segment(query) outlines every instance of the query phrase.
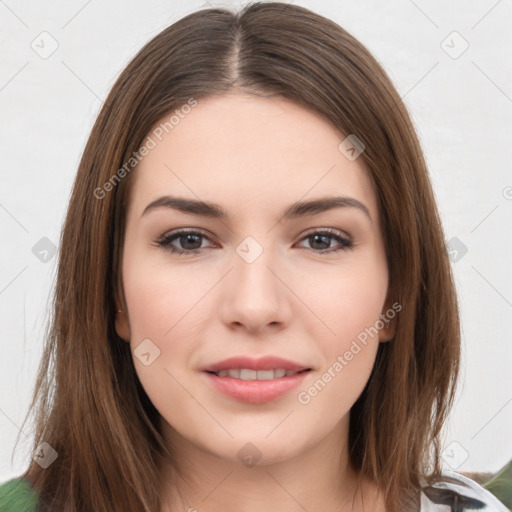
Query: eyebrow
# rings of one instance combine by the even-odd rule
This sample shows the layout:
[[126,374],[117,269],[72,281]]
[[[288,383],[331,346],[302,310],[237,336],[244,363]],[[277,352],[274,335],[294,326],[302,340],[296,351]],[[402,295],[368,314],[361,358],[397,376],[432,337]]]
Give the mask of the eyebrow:
[[[333,196],[307,201],[299,201],[292,204],[286,209],[283,215],[283,219],[292,219],[304,216],[322,213],[337,208],[341,208],[348,207],[357,209],[361,211],[372,221],[369,209],[362,203],[354,198],[338,196]],[[158,198],[146,206],[141,217],[158,208],[168,208],[194,215],[222,219],[228,219],[228,213],[219,205],[214,203],[198,200],[165,195]]]

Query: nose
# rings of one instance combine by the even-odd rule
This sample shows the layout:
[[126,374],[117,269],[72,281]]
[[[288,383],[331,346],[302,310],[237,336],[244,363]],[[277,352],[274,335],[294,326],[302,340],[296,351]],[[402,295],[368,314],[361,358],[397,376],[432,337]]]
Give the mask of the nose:
[[291,309],[289,300],[291,293],[285,284],[286,280],[277,269],[275,258],[271,258],[270,250],[264,252],[254,261],[248,262],[235,253],[232,263],[234,267],[227,277],[224,286],[220,313],[222,321],[232,329],[244,329],[251,332],[268,331],[277,331],[288,325],[291,317]]

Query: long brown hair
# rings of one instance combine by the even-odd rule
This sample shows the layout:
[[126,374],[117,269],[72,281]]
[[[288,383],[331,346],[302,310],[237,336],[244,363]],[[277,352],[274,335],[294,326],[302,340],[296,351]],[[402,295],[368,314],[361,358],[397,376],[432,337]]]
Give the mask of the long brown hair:
[[172,458],[161,436],[158,413],[138,381],[129,346],[115,333],[115,303],[124,304],[119,273],[130,185],[137,168],[128,166],[156,123],[184,105],[213,95],[239,91],[262,95],[280,95],[320,114],[344,135],[354,134],[366,147],[361,157],[375,184],[389,269],[389,300],[402,305],[393,341],[380,344],[374,369],[364,391],[350,411],[350,461],[359,474],[369,477],[385,491],[387,510],[395,510],[406,496],[417,495],[423,481],[434,482],[440,475],[440,434],[453,399],[459,366],[460,337],[457,303],[444,237],[423,154],[408,113],[386,73],[365,47],[340,26],[306,9],[279,3],[250,4],[238,14],[222,9],[206,9],[188,15],[161,32],[136,55],[116,81],[94,125],[79,166],[60,242],[60,256],[51,323],[31,405],[35,420],[35,448],[44,440],[59,456],[46,470],[32,460],[26,474],[39,494],[42,510],[156,512],[162,505],[160,465],[164,457]]

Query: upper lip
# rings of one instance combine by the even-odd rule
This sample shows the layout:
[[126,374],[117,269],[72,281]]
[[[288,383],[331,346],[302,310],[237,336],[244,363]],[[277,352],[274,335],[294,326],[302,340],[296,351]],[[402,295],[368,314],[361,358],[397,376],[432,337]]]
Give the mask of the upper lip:
[[295,371],[300,371],[310,369],[308,366],[275,356],[266,356],[259,358],[252,358],[244,356],[239,356],[226,359],[204,367],[201,371],[212,372],[218,372],[222,370],[237,369],[265,370],[280,369]]

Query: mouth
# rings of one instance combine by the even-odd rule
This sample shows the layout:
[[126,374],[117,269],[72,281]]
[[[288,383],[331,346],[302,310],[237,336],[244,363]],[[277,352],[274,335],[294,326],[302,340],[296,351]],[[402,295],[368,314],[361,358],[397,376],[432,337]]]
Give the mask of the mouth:
[[230,369],[220,370],[216,372],[212,371],[205,372],[218,377],[225,377],[247,381],[265,381],[286,378],[302,373],[311,371],[311,368],[306,368],[300,371],[292,370],[287,370],[283,368],[279,368],[266,370],[257,370],[242,368],[244,369],[233,368],[235,369]]
[[[232,378],[238,378],[246,376],[253,380],[260,373],[262,380],[266,378],[274,378],[267,374],[263,372],[277,372],[278,378],[284,377],[287,372],[299,372],[304,370],[311,369],[309,366],[273,355],[269,355],[258,358],[253,358],[245,356],[235,356],[209,365],[202,368],[202,371],[217,373],[226,371],[231,373]],[[281,375],[284,369],[285,374]],[[235,374],[238,370],[239,374]],[[229,376],[224,374],[221,376]]]
[[202,372],[211,387],[225,396],[238,401],[254,404],[260,404],[272,401],[282,397],[301,384],[308,375],[312,372],[314,368],[273,356],[268,356],[258,359],[253,359],[245,357],[237,357],[228,359],[203,368]]

